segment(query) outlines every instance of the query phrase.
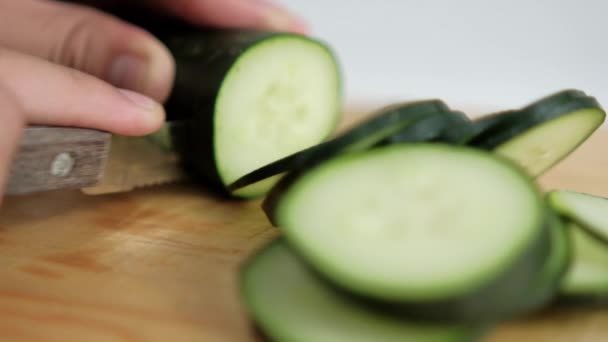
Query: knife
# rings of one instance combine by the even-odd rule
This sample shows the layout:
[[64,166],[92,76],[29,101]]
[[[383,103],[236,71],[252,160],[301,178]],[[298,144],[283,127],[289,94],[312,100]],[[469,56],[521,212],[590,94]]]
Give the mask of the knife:
[[172,121],[166,123],[158,132],[142,137],[127,137],[93,129],[45,126],[30,126],[26,128],[15,156],[12,162],[5,194],[10,196],[65,189],[80,189],[84,194],[97,195],[130,191],[137,188],[176,182],[187,179],[187,175],[181,168],[179,155],[175,149],[171,137],[171,132],[179,128],[182,122]]

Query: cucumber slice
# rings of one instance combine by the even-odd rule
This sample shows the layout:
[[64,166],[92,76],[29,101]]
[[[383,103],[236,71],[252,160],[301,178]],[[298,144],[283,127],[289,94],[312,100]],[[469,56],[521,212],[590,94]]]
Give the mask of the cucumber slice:
[[387,303],[400,311],[430,318],[437,316],[453,319],[491,319],[503,314],[490,301],[523,294],[529,287],[529,280],[541,270],[549,251],[549,238],[545,223],[545,214],[541,193],[528,177],[510,163],[487,151],[454,145],[421,143],[417,144],[398,144],[336,157],[314,168],[285,176],[270,193],[263,206],[271,221],[280,228],[287,241],[326,279],[356,296],[380,303]]
[[364,150],[374,146],[402,142],[413,142],[429,140],[438,137],[448,124],[452,114],[449,109],[441,100],[428,100],[419,102],[394,104],[379,109],[367,119],[347,131],[338,137],[295,153],[259,168],[241,177],[229,186],[229,190],[234,191],[244,188],[273,176],[294,170],[306,168],[343,153]]
[[561,302],[578,303],[589,303],[608,302],[608,249],[604,243],[590,234],[587,230],[583,229],[574,222],[570,222],[568,227],[573,250],[573,257],[572,264],[569,268],[563,281],[560,290]]
[[587,230],[589,234],[606,243],[608,249],[608,199],[603,197],[593,195],[574,191],[562,190],[554,190],[548,193],[549,201],[553,208],[566,218],[574,222],[582,228]]
[[526,170],[533,177],[539,176],[566,157],[588,138],[603,122],[605,118],[605,112],[593,97],[580,96],[580,92],[568,91],[551,95],[525,107],[521,110],[505,112],[488,120],[490,124],[486,127],[473,139],[468,143],[472,146],[492,150],[498,154],[514,161]]
[[463,112],[456,111],[450,113],[454,114],[448,118],[451,122],[445,126],[445,130],[441,134],[439,139],[434,140],[438,142],[457,144],[464,144],[474,137],[476,133],[473,123],[469,117]]
[[439,142],[457,144],[464,142],[471,134],[472,130],[471,121],[466,117],[464,113],[456,111],[444,111],[423,117],[388,137],[374,146],[381,146],[399,143],[432,142]]
[[[588,101],[593,104],[594,99],[589,97],[583,92],[579,90],[568,89],[549,95],[529,104],[521,109],[515,110],[507,110],[485,115],[474,120],[473,124],[476,128],[477,133],[470,143],[473,145],[490,149],[494,148],[515,136],[521,133],[521,128],[517,127],[520,130],[511,130],[512,122],[517,122],[521,118],[522,112],[529,113],[539,112],[543,113],[559,110],[559,107],[570,102],[579,100]],[[528,128],[524,127],[524,131]]]
[[517,139],[512,140],[495,148],[495,152],[517,162],[533,177],[538,177],[565,158],[571,153],[590,136],[592,132],[600,126],[604,119],[604,112],[598,109],[582,109],[546,123],[541,127],[526,133]]
[[303,341],[328,342],[341,341],[358,342],[395,341],[438,342],[475,341],[485,333],[485,328],[462,325],[407,321],[399,317],[389,315],[383,312],[373,311],[342,296],[321,280],[294,254],[282,240],[276,240],[266,246],[247,262],[240,275],[240,289],[247,311],[265,336],[274,341]]
[[578,89],[565,89],[551,94],[537,100],[523,107],[521,111],[540,112],[546,112],[560,109],[558,108],[574,100],[581,99],[590,98],[586,93]]
[[227,195],[244,198],[254,198],[265,194],[277,179],[235,192],[226,191],[227,186],[242,176],[262,166],[319,143],[331,135],[340,121],[342,86],[338,60],[329,47],[320,41],[304,36],[286,33],[239,30],[221,30],[179,29],[158,32],[158,37],[166,44],[176,61],[176,77],[173,90],[166,104],[169,120],[187,120],[187,129],[179,136],[177,144],[187,170],[196,178]]
[[471,137],[467,142],[468,145],[478,146],[482,146],[482,141],[486,140],[491,134],[492,130],[496,130],[496,126],[499,126],[510,120],[512,120],[512,116],[517,115],[518,112],[515,110],[508,110],[485,115],[481,117],[477,118],[471,122],[473,132]]

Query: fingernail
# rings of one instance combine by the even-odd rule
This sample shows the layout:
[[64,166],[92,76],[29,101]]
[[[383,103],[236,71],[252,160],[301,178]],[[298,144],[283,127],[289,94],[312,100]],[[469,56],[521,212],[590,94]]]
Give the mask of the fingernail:
[[109,81],[114,85],[121,88],[130,89],[140,91],[142,91],[146,81],[146,70],[147,66],[145,62],[136,57],[128,55],[120,55],[113,60],[110,68],[109,77]]
[[157,102],[152,99],[148,97],[133,91],[126,89],[118,89],[121,94],[128,100],[133,104],[146,111],[157,110],[159,106]]

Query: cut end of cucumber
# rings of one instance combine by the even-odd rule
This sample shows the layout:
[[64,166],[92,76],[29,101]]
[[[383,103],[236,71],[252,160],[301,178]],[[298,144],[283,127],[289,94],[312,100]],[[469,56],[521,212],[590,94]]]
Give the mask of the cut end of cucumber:
[[[215,153],[218,172],[224,184],[230,184],[241,176],[280,158],[313,145],[325,139],[336,127],[340,113],[340,76],[336,59],[329,49],[318,42],[302,37],[291,35],[276,35],[256,43],[241,55],[230,70],[219,91],[215,109]],[[247,197],[265,193],[272,184],[267,182],[247,191],[243,188],[239,195]]]
[[287,190],[276,209],[276,221],[289,241],[326,276],[355,292],[387,300],[432,299],[458,295],[490,281],[517,259],[540,233],[543,219],[540,196],[524,174],[503,160],[483,151],[444,145],[421,144],[411,145],[393,145],[361,153],[339,156],[304,175]]
[[566,157],[591,135],[601,124],[604,120],[605,114],[600,108],[585,108],[551,120],[535,127],[495,148],[495,152],[514,161],[522,167],[532,176],[538,176]]

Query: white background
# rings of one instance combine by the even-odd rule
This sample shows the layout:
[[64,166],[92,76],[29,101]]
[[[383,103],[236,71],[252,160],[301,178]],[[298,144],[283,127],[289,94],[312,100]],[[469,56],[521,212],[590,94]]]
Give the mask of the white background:
[[302,16],[310,23],[314,35],[328,42],[334,49],[342,64],[347,102],[383,102],[416,98],[440,98],[453,107],[476,107],[490,110],[516,107],[563,88],[578,88],[596,97],[604,106],[608,108],[608,0],[510,0],[506,1],[476,0],[373,0],[282,0],[283,4]]

